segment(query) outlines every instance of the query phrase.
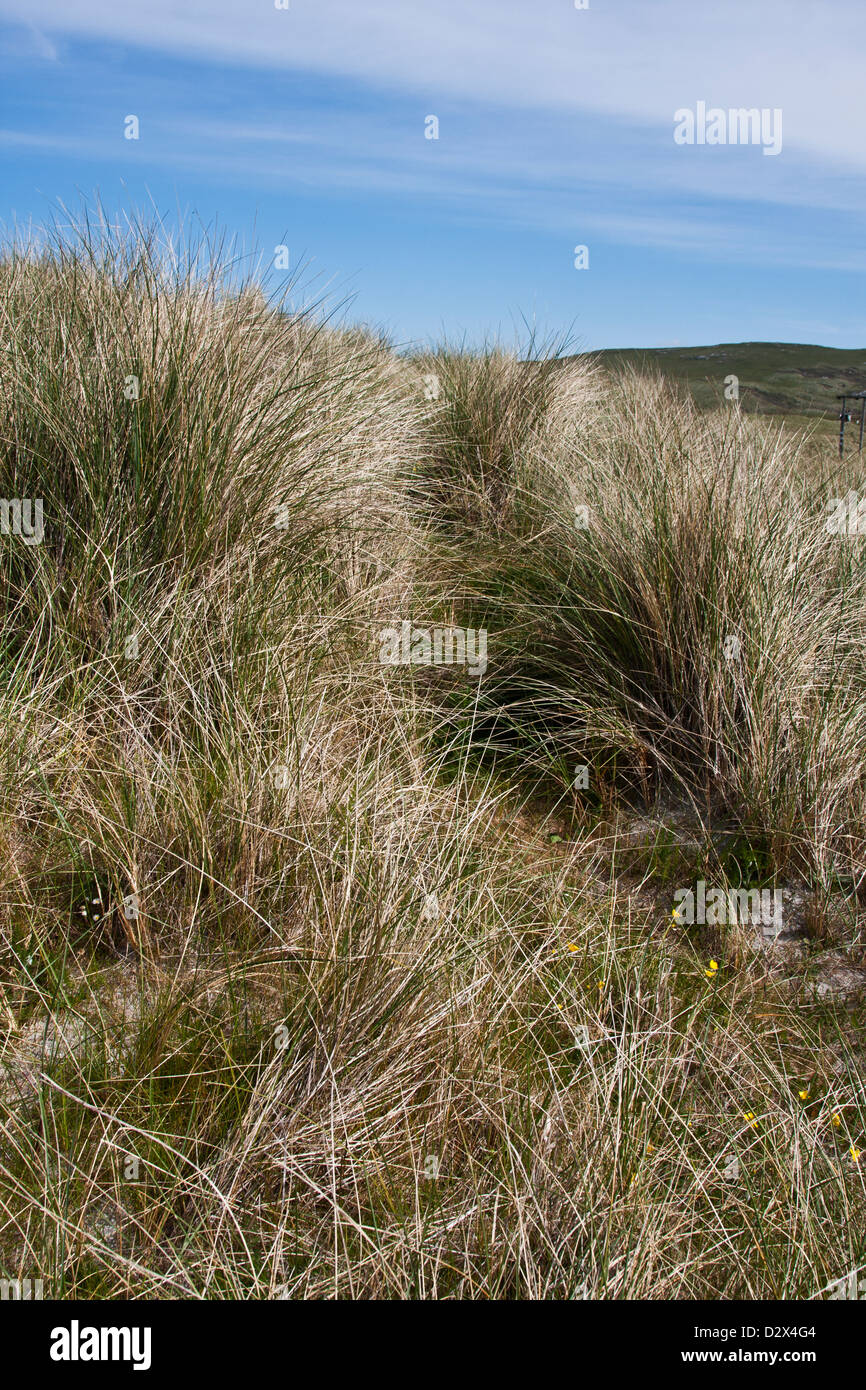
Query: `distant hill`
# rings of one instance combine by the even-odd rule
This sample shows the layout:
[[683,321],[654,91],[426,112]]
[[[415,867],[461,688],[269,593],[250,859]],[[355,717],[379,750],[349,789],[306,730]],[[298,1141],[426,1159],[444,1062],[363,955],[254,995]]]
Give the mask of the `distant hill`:
[[843,391],[866,391],[866,349],[843,350],[815,345],[757,342],[653,349],[613,349],[591,354],[609,369],[632,364],[639,369],[655,369],[688,387],[699,405],[713,406],[724,402],[724,381],[730,373],[739,378],[739,399],[744,409],[763,413],[816,416],[828,413],[837,418],[840,405],[835,397]]

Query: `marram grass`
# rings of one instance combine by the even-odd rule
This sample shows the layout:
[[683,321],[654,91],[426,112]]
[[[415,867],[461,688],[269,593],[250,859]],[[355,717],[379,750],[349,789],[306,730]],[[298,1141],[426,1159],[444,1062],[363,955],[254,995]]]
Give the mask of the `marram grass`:
[[[827,535],[826,499],[854,484],[806,440],[728,409],[705,414],[655,380],[494,349],[399,356],[373,336],[265,300],[213,247],[170,252],[157,229],[82,226],[76,237],[8,247],[0,265],[0,493],[43,502],[40,542],[7,525],[0,540],[3,681],[0,835],[0,1274],[37,1279],[59,1298],[804,1298],[865,1265],[862,997],[852,1012],[808,993],[810,951],[781,971],[734,926],[701,933],[672,918],[670,885],[732,870],[717,847],[719,824],[764,883],[796,882],[831,914],[849,961],[861,950],[866,752],[864,540]],[[382,664],[379,633],[407,622],[412,632],[485,630],[489,665],[479,679],[454,666]],[[693,836],[634,853],[628,826],[664,804],[682,807]]]

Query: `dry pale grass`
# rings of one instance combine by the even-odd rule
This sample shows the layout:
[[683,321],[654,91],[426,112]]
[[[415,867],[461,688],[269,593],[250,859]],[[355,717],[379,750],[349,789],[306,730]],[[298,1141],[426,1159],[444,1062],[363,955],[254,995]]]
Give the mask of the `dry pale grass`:
[[[11,247],[0,265],[0,447],[4,498],[44,498],[44,543],[2,536],[4,776],[0,801],[0,1263],[4,1277],[43,1278],[54,1296],[109,1298],[775,1298],[811,1296],[864,1263],[862,1016],[809,995],[812,944],[788,964],[753,948],[743,930],[690,931],[670,919],[671,885],[733,868],[714,848],[714,826],[734,827],[762,884],[794,873],[817,902],[843,909],[835,943],[857,969],[863,856],[863,540],[827,537],[821,516],[834,474],[803,442],[734,413],[702,415],[652,380],[604,381],[590,365],[446,351],[404,361],[369,336],[269,304],[207,246],[172,253],[157,230],[86,227],[43,252]],[[403,621],[487,628],[491,664],[480,681],[455,668],[382,666],[378,633]],[[629,819],[668,798],[687,809],[698,849],[634,846]],[[592,768],[587,792],[574,788],[574,764]]]

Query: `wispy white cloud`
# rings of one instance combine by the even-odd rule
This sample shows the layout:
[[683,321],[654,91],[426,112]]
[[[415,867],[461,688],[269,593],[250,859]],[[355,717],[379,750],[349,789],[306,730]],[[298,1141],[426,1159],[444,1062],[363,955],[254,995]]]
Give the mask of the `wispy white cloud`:
[[42,62],[55,63],[60,60],[60,52],[58,46],[43,32],[32,24],[23,24],[12,29],[5,37],[3,48],[5,59],[38,60]]
[[113,0],[81,0],[59,7],[55,0],[0,0],[0,14],[47,33],[107,38],[169,52],[249,65],[347,76],[432,99],[440,95],[530,109],[594,111],[650,124],[663,136],[676,109],[700,98],[717,105],[782,107],[785,115],[785,147],[807,150],[827,161],[864,168],[866,151],[862,137],[862,64],[866,43],[866,9],[859,0],[727,0],[724,5],[695,4],[693,0],[591,0],[590,9],[578,11],[565,0],[368,0],[290,0],[290,10],[229,0],[148,0],[147,5],[122,5]]
[[[150,0],[146,6],[119,6],[112,0],[77,0],[62,8],[51,0],[0,0],[0,15],[20,24],[20,35],[46,34],[44,58],[86,37],[220,65],[221,74],[259,69],[261,81],[238,80],[243,116],[226,117],[210,83],[178,83],[176,73],[150,76],[141,144],[127,148],[90,113],[87,82],[54,130],[0,131],[0,143],[112,163],[181,171],[249,188],[401,197],[428,201],[457,222],[509,222],[575,240],[596,239],[756,264],[863,270],[866,148],[862,140],[861,53],[866,50],[866,8],[857,0],[728,0],[724,6],[695,5],[694,0],[590,0],[590,9],[577,11],[568,0],[292,0],[288,11],[230,0]],[[677,147],[673,140],[673,111],[701,100],[722,105],[782,108],[784,152],[770,161],[757,148]],[[312,110],[303,74],[342,79],[338,101],[320,100]],[[442,138],[433,144],[422,139],[423,116],[439,111]],[[123,100],[123,64],[111,76],[113,94]],[[285,73],[285,108],[279,103]]]
[[[387,121],[373,113],[319,112],[315,124],[300,130],[279,122],[191,118],[166,111],[148,117],[141,142],[122,142],[117,130],[100,134],[0,129],[0,146],[55,153],[123,170],[127,157],[130,166],[191,173],[240,188],[291,192],[305,189],[333,195],[391,195],[448,209],[451,223],[509,224],[562,237],[564,254],[571,242],[590,239],[663,250],[720,261],[860,271],[866,269],[861,217],[862,192],[849,184],[826,178],[817,163],[809,179],[803,179],[803,161],[795,171],[773,169],[771,186],[761,176],[764,165],[753,150],[729,151],[727,162],[711,150],[696,151],[690,198],[677,197],[676,154],[659,152],[644,130],[624,127],[616,133],[622,156],[593,140],[580,152],[533,157],[533,139],[516,145],[464,127],[462,140],[433,147],[416,130],[397,139]],[[813,218],[789,220],[782,238],[767,228],[767,204],[810,212],[818,207],[835,215],[818,226]]]

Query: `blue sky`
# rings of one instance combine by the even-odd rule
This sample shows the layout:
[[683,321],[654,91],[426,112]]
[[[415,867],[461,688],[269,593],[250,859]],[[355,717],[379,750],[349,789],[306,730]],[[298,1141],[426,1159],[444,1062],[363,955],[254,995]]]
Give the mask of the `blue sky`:
[[[0,158],[0,217],[6,229],[40,222],[98,192],[108,211],[153,206],[164,216],[219,226],[246,248],[258,247],[269,275],[274,246],[285,243],[311,294],[351,299],[348,316],[383,330],[398,344],[525,337],[524,321],[546,336],[570,333],[577,347],[664,346],[758,339],[863,347],[866,303],[866,6],[859,0],[730,0],[718,5],[686,0],[590,0],[587,10],[563,0],[291,0],[286,11],[267,0],[152,0],[134,6],[103,0],[0,0]],[[782,110],[783,147],[776,158],[751,145],[676,145],[673,113],[698,104]],[[124,118],[139,117],[140,139],[124,139]],[[589,269],[573,267],[577,244],[589,247]],[[424,139],[428,115],[439,117],[439,140]]]

